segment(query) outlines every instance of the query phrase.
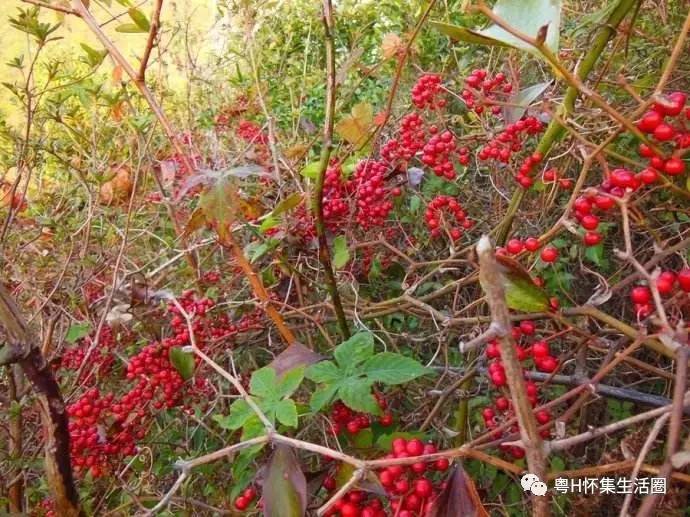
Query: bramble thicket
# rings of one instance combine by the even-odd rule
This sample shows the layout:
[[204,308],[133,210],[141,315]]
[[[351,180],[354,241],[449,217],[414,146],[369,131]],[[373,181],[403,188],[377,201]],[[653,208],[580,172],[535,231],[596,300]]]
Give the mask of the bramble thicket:
[[[690,248],[690,111],[689,4],[680,0],[358,0],[222,0],[179,4],[162,0],[12,0],[6,12],[0,121],[0,514],[41,516],[228,515],[378,517],[439,517],[505,515],[686,515],[690,482],[689,386]],[[528,471],[549,488],[524,490],[520,479]]]

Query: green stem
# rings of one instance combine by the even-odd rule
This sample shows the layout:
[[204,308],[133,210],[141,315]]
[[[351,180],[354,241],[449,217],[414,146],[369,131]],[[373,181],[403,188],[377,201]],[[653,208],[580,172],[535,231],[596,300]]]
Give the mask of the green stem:
[[323,211],[323,194],[325,177],[331,154],[334,125],[335,99],[336,80],[332,6],[330,0],[324,0],[323,7],[324,11],[323,16],[325,36],[327,78],[327,87],[325,121],[323,142],[314,192],[313,193],[313,207],[315,214],[315,225],[319,246],[319,259],[325,272],[327,288],[333,303],[334,310],[340,331],[345,339],[351,336],[339,294],[336,280],[332,265],[330,251],[326,236],[326,229]]
[[[641,0],[619,0],[617,5],[608,18],[601,26],[592,44],[591,48],[580,63],[575,75],[582,81],[587,78],[611,39],[617,33],[617,28],[628,13]],[[547,128],[536,149],[544,156],[548,154],[555,143],[561,139],[565,133],[566,129],[558,120],[564,120],[573,112],[578,94],[578,89],[571,85],[566,91],[564,99],[557,112],[559,116],[554,118]],[[497,243],[502,246],[508,238],[514,218],[526,193],[526,189],[518,188],[513,194],[505,216],[497,233]]]

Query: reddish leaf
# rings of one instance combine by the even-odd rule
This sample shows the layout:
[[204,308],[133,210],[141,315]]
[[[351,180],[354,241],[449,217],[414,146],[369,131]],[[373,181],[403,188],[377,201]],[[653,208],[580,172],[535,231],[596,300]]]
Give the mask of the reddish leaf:
[[292,448],[286,445],[278,444],[270,460],[263,486],[264,517],[301,517],[305,515],[307,504],[307,486],[306,479],[301,469],[297,458]]
[[278,376],[299,366],[308,366],[324,359],[324,357],[312,351],[300,343],[293,343],[276,357],[269,365],[275,370]]
[[446,489],[442,491],[431,510],[430,517],[489,517],[489,514],[484,507],[478,494],[473,481],[466,473],[459,464],[455,468],[448,481]]

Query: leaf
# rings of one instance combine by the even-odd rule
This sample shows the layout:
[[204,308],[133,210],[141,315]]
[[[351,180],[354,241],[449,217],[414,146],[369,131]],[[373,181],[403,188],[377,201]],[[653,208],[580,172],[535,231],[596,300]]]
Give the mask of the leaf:
[[356,146],[361,143],[368,136],[368,132],[373,124],[373,106],[369,103],[359,103],[353,107],[350,114],[338,122],[335,127],[336,133],[342,138],[348,142]]
[[459,516],[468,517],[489,517],[489,514],[484,507],[478,493],[474,483],[460,465],[456,465],[445,488],[438,497],[433,506],[430,513],[430,517],[455,517]]
[[121,33],[145,33],[149,31],[144,30],[135,23],[125,23],[116,27],[114,31]]
[[361,370],[371,381],[392,385],[405,383],[424,375],[430,372],[423,365],[413,359],[391,352],[382,352],[370,358],[362,365]]
[[530,277],[526,278],[520,275],[508,272],[505,276],[505,287],[506,301],[509,308],[523,312],[529,313],[546,311],[549,307],[549,299],[545,291],[536,285]]
[[96,67],[101,64],[109,52],[106,50],[99,51],[95,49],[84,43],[80,43],[80,47],[86,52],[88,64],[93,67]]
[[193,376],[195,365],[194,354],[185,352],[179,347],[174,347],[169,349],[169,358],[171,363],[184,380],[188,380]]
[[[287,372],[283,376],[277,383],[275,390],[277,397],[290,397],[297,389],[301,383],[304,377],[305,368],[303,366],[299,366]],[[272,371],[276,371],[271,368]]]
[[[493,12],[510,26],[533,38],[539,38],[542,32],[546,26],[545,44],[548,49],[555,53],[559,50],[561,12],[562,0],[499,0],[494,4]],[[475,44],[495,46],[509,46],[526,51],[541,57],[540,53],[533,46],[508,32],[499,26],[494,24],[482,30],[475,30],[435,21],[431,21],[432,26],[453,39]]]
[[403,50],[404,48],[403,42],[399,35],[392,33],[388,33],[383,36],[382,41],[381,47],[382,53],[384,59],[389,59],[396,56],[399,52]]
[[263,487],[264,517],[301,517],[305,515],[307,504],[307,489],[306,480],[293,449],[286,445],[278,444],[270,459]]
[[65,337],[66,341],[73,344],[79,340],[85,337],[90,333],[91,329],[91,324],[87,321],[70,326]]
[[252,395],[267,398],[278,398],[277,385],[276,379],[277,377],[275,370],[267,366],[257,370],[253,373],[250,382],[250,391]]
[[373,355],[374,351],[374,340],[372,332],[364,331],[353,335],[349,339],[337,346],[334,352],[334,356],[339,366],[344,367],[351,367],[359,364]]
[[511,124],[518,121],[525,113],[530,104],[536,100],[552,83],[548,81],[533,85],[522,90],[512,97],[510,99],[504,113],[506,123]]
[[318,161],[307,164],[300,172],[301,175],[311,179],[316,179],[317,176],[320,169],[320,165]]
[[284,425],[291,427],[297,427],[298,423],[298,415],[295,403],[290,398],[279,402],[274,408],[276,419]]
[[199,205],[205,215],[207,222],[211,222],[216,223],[218,235],[222,238],[226,236],[230,226],[237,217],[238,196],[232,184],[228,180],[221,179],[213,186],[207,190],[200,196]]
[[313,393],[310,400],[310,408],[312,412],[316,413],[326,406],[330,404],[334,398],[339,387],[336,383],[322,388],[316,389]]
[[377,415],[381,414],[381,410],[375,398],[371,392],[373,382],[366,379],[352,378],[341,384],[338,390],[339,397],[342,402],[353,410]]
[[350,259],[350,254],[347,245],[347,241],[345,235],[339,235],[334,239],[333,244],[333,266],[337,269],[344,267]]
[[308,348],[299,342],[295,342],[277,356],[274,359],[268,366],[272,367],[276,372],[279,377],[284,373],[299,366],[306,368],[324,359],[324,357]]
[[301,193],[295,192],[290,195],[286,198],[279,202],[272,211],[270,215],[276,216],[289,211],[295,208],[301,203],[303,198]]
[[239,399],[234,401],[230,407],[229,413],[227,416],[215,415],[214,418],[220,427],[224,429],[234,431],[244,426],[251,417],[256,416],[254,412],[244,399]]
[[136,8],[130,8],[128,11],[129,16],[134,22],[141,30],[143,32],[150,32],[150,23],[145,14],[140,10]]
[[317,383],[332,383],[343,378],[343,372],[338,368],[334,362],[330,361],[323,361],[312,365],[306,370],[306,377],[310,380]]
[[206,225],[206,216],[202,208],[195,208],[185,226],[183,232],[183,236],[188,236],[192,234]]

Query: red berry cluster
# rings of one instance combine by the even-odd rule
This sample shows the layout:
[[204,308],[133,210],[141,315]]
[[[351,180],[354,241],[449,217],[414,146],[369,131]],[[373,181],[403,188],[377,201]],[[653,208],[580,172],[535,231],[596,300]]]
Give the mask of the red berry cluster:
[[513,89],[512,84],[506,82],[506,75],[500,72],[491,78],[485,69],[477,69],[472,71],[465,81],[466,88],[461,92],[461,97],[468,108],[479,114],[483,113],[485,107],[490,107],[491,111],[495,116],[501,113],[501,106],[495,103],[497,96],[499,92],[504,95],[510,95]]
[[557,181],[560,188],[566,190],[571,190],[574,185],[573,181],[569,178],[558,178],[558,170],[555,168],[551,168],[546,170],[542,174],[542,179],[543,183],[548,184],[553,183]]
[[[367,414],[354,411],[340,401],[336,401],[333,405],[331,409],[330,417],[332,421],[332,427],[334,434],[338,434],[344,430],[350,435],[354,435],[358,433],[362,430],[370,427],[372,422],[372,417]],[[386,411],[387,407],[387,402],[381,394],[375,392],[374,395],[377,401],[378,405],[384,412],[378,419],[379,423],[384,426],[390,426],[393,422],[393,417],[390,411]]]
[[[450,464],[448,459],[441,458],[433,460],[416,462],[410,465],[393,465],[384,468],[378,472],[378,478],[388,497],[389,508],[384,508],[384,502],[374,494],[358,490],[351,491],[346,494],[329,509],[326,515],[330,517],[423,517],[431,514],[435,501],[445,484],[437,475],[448,470]],[[397,438],[392,441],[391,450],[383,459],[399,459],[434,454],[438,452],[435,444],[425,443],[418,439],[407,440],[403,438]],[[323,486],[327,491],[332,492],[337,488],[333,475],[325,479]]]
[[[558,359],[551,355],[549,344],[545,339],[535,339],[536,329],[535,323],[526,319],[512,329],[512,335],[516,343],[515,349],[518,358],[522,363],[531,359],[536,368],[542,372],[553,373],[558,367]],[[514,415],[507,393],[503,393],[494,400],[493,406],[488,406],[481,412],[487,429],[497,429],[502,421],[511,419]],[[501,355],[498,341],[493,340],[488,343],[486,350],[487,358],[492,360],[488,368],[488,375],[491,382],[497,389],[504,389],[507,384],[507,379],[505,371],[500,359]],[[529,402],[534,407],[538,404],[539,396],[539,387],[532,380],[526,380],[526,392]],[[525,453],[522,448],[511,446],[501,447],[515,458],[523,458]],[[549,423],[551,416],[547,411],[541,410],[534,414],[539,424]],[[544,431],[541,436],[549,437],[548,431]],[[497,430],[496,440],[503,435]],[[514,426],[509,432],[516,432],[518,427]]]
[[234,504],[235,508],[240,511],[246,510],[256,498],[257,494],[256,489],[250,486],[244,490],[242,494],[235,499]]
[[65,371],[80,370],[88,353],[88,358],[90,367],[82,371],[78,380],[79,382],[83,382],[86,378],[96,374],[96,377],[107,375],[111,370],[115,360],[113,353],[115,346],[115,341],[112,330],[109,326],[104,326],[101,330],[98,342],[98,346],[93,347],[95,337],[89,336],[81,340],[73,347],[69,348],[63,353],[60,363],[60,367]]
[[393,207],[390,196],[398,196],[402,193],[399,187],[386,188],[385,184],[388,167],[384,162],[373,160],[362,160],[357,164],[353,176],[356,204],[356,221],[364,229],[382,225]]
[[342,224],[349,213],[348,190],[348,182],[343,176],[343,171],[341,165],[336,159],[332,159],[326,171],[324,179],[323,211],[324,217],[330,229],[335,230]]
[[268,137],[266,133],[262,131],[261,127],[254,122],[246,120],[240,120],[237,129],[237,135],[245,141],[249,143],[268,144]]
[[594,246],[600,243],[604,237],[597,230],[600,223],[600,218],[593,212],[597,210],[602,211],[607,211],[615,206],[615,202],[611,197],[600,194],[590,194],[588,195],[580,196],[574,201],[573,208],[574,215],[585,232],[583,238],[584,246]]
[[405,162],[409,162],[424,146],[426,142],[426,132],[424,126],[424,121],[420,115],[416,113],[410,113],[403,117],[398,138],[393,138],[387,141],[381,148],[381,157],[394,165],[399,160]]
[[655,176],[661,171],[671,176],[681,175],[685,170],[685,163],[678,154],[680,150],[690,147],[690,133],[686,129],[685,124],[679,120],[674,121],[669,119],[676,118],[684,112],[686,119],[690,119],[690,108],[686,108],[687,94],[676,91],[653,103],[651,111],[647,112],[637,124],[639,129],[648,134],[661,144],[668,142],[674,142],[674,156],[666,159],[659,155],[651,148],[645,144],[641,144],[639,150],[640,155],[649,160],[649,167],[651,171],[646,174],[650,177]]
[[[472,221],[467,216],[461,205],[453,197],[444,195],[439,195],[430,202],[425,212],[425,220],[432,237],[440,237],[444,223],[447,225],[447,230],[450,236],[454,240],[458,240],[462,235],[464,230],[472,227]],[[443,212],[447,212],[449,216],[447,220],[443,217]]]
[[432,169],[437,176],[451,180],[456,177],[455,169],[451,159],[456,150],[456,142],[453,134],[449,131],[445,131],[439,134],[437,126],[431,126],[428,131],[433,135],[424,146],[421,161]]
[[[528,237],[524,241],[517,238],[511,238],[506,244],[505,248],[500,248],[495,252],[500,255],[501,254],[517,255],[523,251],[527,251],[531,253],[538,251],[541,247],[540,241],[534,237]],[[540,257],[543,262],[552,263],[558,259],[559,253],[558,249],[552,246],[546,246],[541,250]]]
[[446,106],[447,101],[443,98],[438,98],[442,92],[441,81],[441,77],[436,74],[424,74],[416,82],[412,89],[412,101],[418,109],[423,109],[428,108],[432,110],[436,109],[440,109]]
[[[690,293],[690,268],[684,268],[676,274],[672,271],[662,271],[659,275],[656,281],[656,286],[659,293],[663,298],[672,295],[675,291],[677,286],[682,291],[686,293]],[[643,318],[648,316],[654,311],[652,293],[649,287],[645,285],[640,285],[633,287],[630,293],[630,298],[634,305],[636,313],[639,317]]]

